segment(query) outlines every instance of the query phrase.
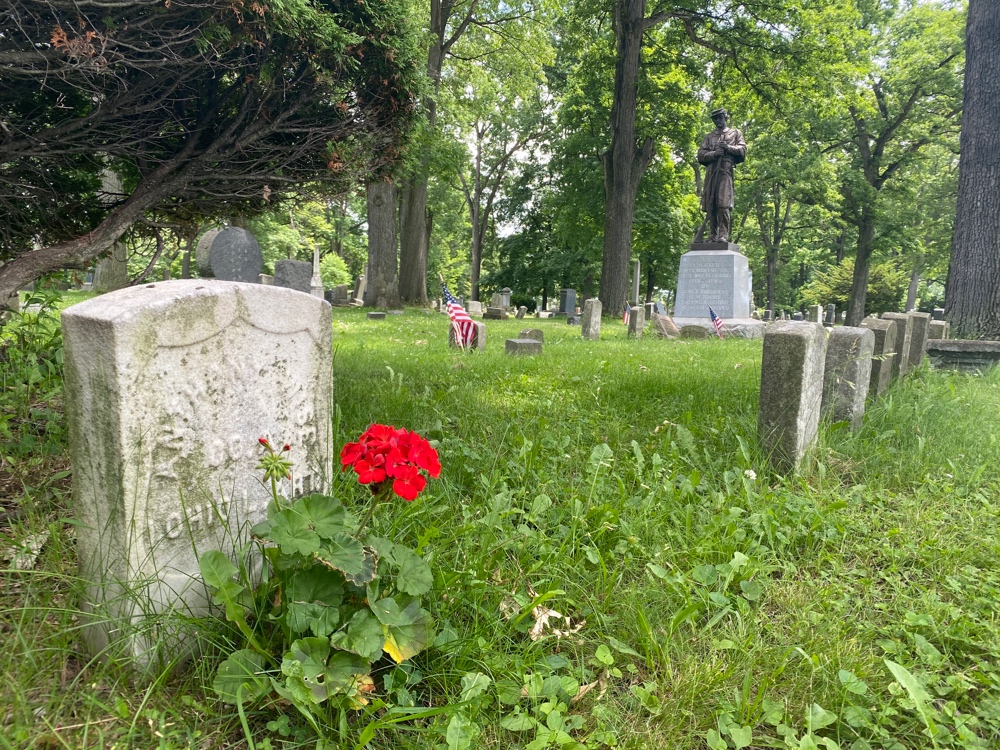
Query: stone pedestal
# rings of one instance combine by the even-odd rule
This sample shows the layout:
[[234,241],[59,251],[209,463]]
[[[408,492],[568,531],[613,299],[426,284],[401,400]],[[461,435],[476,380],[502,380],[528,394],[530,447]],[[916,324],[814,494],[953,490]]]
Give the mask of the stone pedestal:
[[713,331],[709,310],[710,306],[723,321],[729,331],[737,336],[756,337],[762,335],[763,323],[751,318],[751,278],[747,258],[739,252],[739,245],[727,242],[692,243],[690,251],[681,256],[673,318],[676,326],[699,325]]
[[602,304],[598,298],[592,298],[585,301],[582,319],[582,337],[593,340],[599,340],[601,333],[601,326]]

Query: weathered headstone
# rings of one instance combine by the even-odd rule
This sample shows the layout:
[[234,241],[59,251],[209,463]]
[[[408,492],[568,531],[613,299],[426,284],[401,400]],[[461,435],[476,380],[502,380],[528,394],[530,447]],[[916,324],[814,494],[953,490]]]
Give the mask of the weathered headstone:
[[639,305],[640,283],[641,279],[640,274],[640,262],[637,258],[634,262],[633,270],[632,289],[632,294],[630,304],[634,307]]
[[196,248],[196,261],[200,275],[205,278],[252,283],[258,283],[263,263],[261,247],[254,236],[248,231],[239,227],[228,227],[222,230],[211,230],[201,237]]
[[542,342],[532,339],[507,339],[505,342],[505,350],[508,355],[532,355],[541,354],[543,346]]
[[684,325],[679,330],[679,337],[682,339],[708,339],[708,332],[705,327],[697,325]]
[[540,329],[522,329],[519,334],[519,339],[532,339],[540,342],[544,342],[544,332]]
[[822,323],[823,319],[823,306],[818,304],[809,306],[809,313],[807,319],[809,322]]
[[918,312],[908,313],[912,321],[912,329],[910,345],[908,352],[909,362],[909,368],[911,369],[919,367],[923,361],[925,349],[929,334],[929,325],[931,321],[931,314]]
[[179,280],[123,290],[74,305],[62,313],[66,358],[66,399],[69,424],[78,558],[86,590],[83,608],[88,614],[84,637],[94,652],[155,669],[186,652],[190,644],[177,618],[149,619],[173,609],[200,616],[208,612],[208,596],[198,576],[197,555],[216,548],[230,555],[249,539],[249,525],[263,519],[270,496],[256,468],[261,450],[257,438],[266,437],[274,446],[291,445],[292,479],[278,484],[285,497],[328,489],[332,467],[331,400],[331,308],[321,300],[280,288],[212,280]]
[[948,340],[950,329],[950,323],[943,320],[932,320],[929,325],[928,330],[928,340]]
[[969,373],[985,373],[1000,363],[1000,341],[988,340],[931,340],[927,346],[927,355],[933,367],[951,369]]
[[641,337],[645,326],[645,308],[641,305],[637,305],[632,308],[629,316],[628,329],[628,336],[637,338]]
[[110,251],[109,256],[101,259],[95,267],[92,290],[100,294],[128,287],[127,249],[122,242],[116,242]]
[[769,309],[765,309],[763,318],[764,322],[772,322],[774,318],[773,311]]
[[601,326],[602,304],[598,298],[592,298],[585,301],[582,317],[582,337],[593,340],[599,340],[601,335]]
[[680,337],[680,332],[670,317],[660,314],[654,313],[650,323],[654,334],[661,338],[667,338],[671,339]]
[[890,385],[895,354],[894,350],[897,334],[897,321],[866,318],[861,323],[861,327],[871,329],[875,337],[872,359],[869,395],[875,397],[882,395]]
[[367,319],[372,320],[384,320],[386,317],[386,312],[380,311],[372,311],[367,313]]
[[576,292],[574,289],[564,288],[560,290],[560,298],[558,311],[561,313],[571,313],[575,312],[576,306]]
[[309,294],[311,289],[312,269],[312,263],[290,259],[282,259],[274,262],[274,275],[273,286],[287,288]]
[[471,315],[482,315],[484,310],[483,306],[481,302],[477,300],[469,300],[467,307],[467,312]]
[[656,314],[655,307],[655,303],[651,302],[646,302],[648,303],[644,303],[645,313],[645,319],[650,322],[653,318],[653,315]]
[[505,307],[502,303],[502,297],[499,292],[496,292],[491,295],[489,306],[490,307],[498,308]]
[[365,275],[362,274],[358,276],[352,296],[349,304],[353,306],[363,306],[366,289],[366,285],[367,281]]
[[511,307],[511,300],[512,290],[508,287],[506,287],[500,291],[500,306],[506,308]]
[[487,307],[486,311],[483,315],[483,318],[487,320],[505,320],[509,317],[506,311],[500,307],[494,307]]
[[833,327],[836,322],[836,304],[831,303],[826,306],[826,317],[823,324],[827,327]]
[[933,308],[932,319],[935,321],[945,321],[945,308]]
[[849,422],[852,430],[860,429],[865,409],[865,403],[870,385],[875,336],[871,329],[856,327],[836,327],[831,330],[827,341],[823,393],[823,412],[833,420]]
[[887,312],[882,314],[882,320],[891,320],[897,323],[896,338],[894,345],[893,379],[904,376],[909,370],[909,351],[912,338],[913,321],[910,314]]
[[[475,331],[471,345],[467,348],[471,349],[485,350],[486,346],[486,324],[480,321],[474,321]],[[449,331],[449,346],[454,347],[459,347],[455,336],[455,330],[454,326],[450,326]]]
[[273,275],[263,274],[259,274],[258,279],[258,283],[266,285],[273,285]]
[[826,333],[822,325],[812,322],[779,322],[767,327],[764,334],[758,424],[758,434],[763,450],[779,470],[788,471],[795,469],[811,447],[817,434],[822,400],[826,346]]
[[331,305],[342,306],[348,304],[349,300],[349,291],[344,283],[336,286],[326,292],[326,299]]
[[516,319],[524,319],[527,313],[527,306],[519,306],[516,315],[515,314]]

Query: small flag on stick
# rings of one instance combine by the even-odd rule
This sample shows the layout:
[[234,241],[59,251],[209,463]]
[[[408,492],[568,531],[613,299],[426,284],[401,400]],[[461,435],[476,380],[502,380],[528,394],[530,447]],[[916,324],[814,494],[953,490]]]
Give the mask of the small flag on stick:
[[629,323],[631,310],[630,305],[626,302],[624,306],[623,317],[623,324],[627,326]]
[[723,321],[717,315],[711,307],[709,307],[710,314],[713,325],[719,338],[722,339],[723,337],[722,331],[723,327]]
[[464,308],[450,292],[446,285],[442,283],[443,292],[452,326],[455,332],[456,343],[463,348],[472,345],[476,331],[475,323]]

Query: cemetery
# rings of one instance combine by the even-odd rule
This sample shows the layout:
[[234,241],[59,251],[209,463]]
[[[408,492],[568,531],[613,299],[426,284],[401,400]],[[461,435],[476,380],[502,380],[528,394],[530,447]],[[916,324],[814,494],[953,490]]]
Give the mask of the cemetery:
[[1000,112],[1000,5],[982,0],[865,3],[859,0],[574,4],[384,3],[233,4],[222,0],[72,4],[0,0],[0,594],[0,748],[483,750],[968,750],[1000,747],[1000,303],[1000,154],[993,129]]

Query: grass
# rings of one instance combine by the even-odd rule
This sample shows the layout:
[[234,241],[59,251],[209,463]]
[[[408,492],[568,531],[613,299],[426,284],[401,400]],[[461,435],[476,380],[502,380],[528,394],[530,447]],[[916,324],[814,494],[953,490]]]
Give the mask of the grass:
[[[627,340],[621,323],[606,321],[601,342],[583,341],[577,329],[555,320],[489,322],[487,352],[466,354],[447,349],[447,319],[417,311],[369,322],[362,311],[337,309],[334,314],[335,398],[340,415],[338,442],[353,439],[373,421],[405,426],[436,440],[445,470],[418,502],[381,509],[374,530],[418,548],[436,572],[432,610],[439,627],[438,645],[405,669],[383,666],[375,677],[381,694],[394,702],[458,706],[453,717],[378,732],[371,746],[381,748],[606,746],[641,748],[837,747],[852,748],[996,747],[1000,742],[1000,677],[998,535],[1000,468],[1000,374],[978,378],[921,369],[870,407],[862,430],[853,436],[841,425],[823,425],[813,468],[805,476],[777,477],[754,445],[761,348],[759,342]],[[0,524],[0,549],[49,533],[33,569],[0,571],[0,707],[0,747],[245,747],[239,716],[212,696],[212,653],[185,673],[140,686],[79,650],[72,518],[61,450],[33,458],[7,453],[0,482],[7,514]],[[252,707],[246,719],[258,747],[313,746],[279,707]],[[507,357],[502,342],[529,325],[545,331],[545,353],[533,358]],[[535,606],[557,610],[563,635],[531,639]],[[465,676],[479,673],[491,679],[486,692],[459,705]],[[335,494],[360,507],[365,494],[342,475]],[[332,746],[351,747],[349,731]]]

